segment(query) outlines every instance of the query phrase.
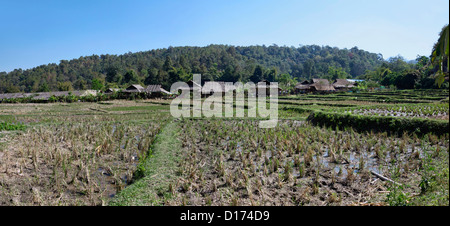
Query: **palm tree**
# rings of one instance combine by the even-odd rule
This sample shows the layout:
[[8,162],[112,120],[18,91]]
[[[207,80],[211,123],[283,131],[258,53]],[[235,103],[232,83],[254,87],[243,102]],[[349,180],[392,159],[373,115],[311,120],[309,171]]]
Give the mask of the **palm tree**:
[[[448,69],[449,61],[450,61],[448,56],[449,54],[449,26],[448,24],[443,27],[441,33],[440,31],[440,36],[437,43],[435,43],[435,44],[432,51],[431,62],[433,66],[438,66],[438,68],[436,74],[437,75],[436,79],[436,83],[440,88],[445,79],[445,77],[448,76]],[[446,63],[446,64],[444,68],[444,63]]]

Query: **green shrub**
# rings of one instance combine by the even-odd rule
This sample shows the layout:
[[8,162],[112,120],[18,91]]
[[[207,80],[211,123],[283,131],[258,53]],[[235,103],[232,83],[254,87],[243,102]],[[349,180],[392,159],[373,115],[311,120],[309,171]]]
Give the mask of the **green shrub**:
[[387,132],[399,135],[401,135],[405,132],[411,133],[415,133],[418,135],[424,135],[430,133],[437,135],[449,134],[449,122],[445,121],[428,119],[414,118],[403,118],[383,116],[372,116],[356,115],[318,111],[315,111],[309,115],[308,120],[309,121],[316,125],[336,128],[337,127],[342,128],[351,127],[358,131],[366,131]]

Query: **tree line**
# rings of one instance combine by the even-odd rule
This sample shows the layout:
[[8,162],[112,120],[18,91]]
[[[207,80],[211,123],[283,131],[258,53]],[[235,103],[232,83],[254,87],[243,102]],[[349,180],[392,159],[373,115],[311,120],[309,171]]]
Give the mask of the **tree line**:
[[59,64],[54,63],[40,66],[27,70],[17,69],[10,72],[0,72],[0,93],[31,92],[62,91],[92,89],[99,90],[107,88],[124,88],[131,84],[147,85],[152,84],[160,84],[167,90],[174,82],[191,80],[194,73],[201,73],[204,80],[234,82],[238,81],[245,82],[249,81],[256,82],[263,80],[276,81],[285,89],[291,89],[299,81],[314,78],[325,78],[331,81],[340,78],[355,78],[362,79],[375,84],[402,89],[427,88],[448,88],[448,24],[442,30],[430,56],[418,56],[413,62],[407,62],[401,55],[384,60],[382,55],[368,52],[354,47],[350,49],[340,49],[336,47],[312,45],[293,47],[272,45],[268,46],[253,46],[211,45],[204,47],[172,47],[119,55],[98,55],[86,56],[71,60],[61,60]]
[[311,45],[296,47],[279,46],[275,45],[267,46],[252,46],[211,45],[204,47],[172,47],[119,55],[98,55],[86,56],[71,60],[61,60],[58,64],[54,63],[40,66],[28,70],[17,69],[10,72],[0,72],[0,93],[29,92],[62,91],[111,88],[123,88],[130,84],[160,84],[167,89],[176,81],[189,81],[194,73],[199,73],[203,75],[203,80],[234,82],[238,81],[245,82],[250,81],[257,82],[263,79],[280,82],[285,85],[290,86],[301,80],[315,78],[353,78],[364,75],[368,71],[374,70],[385,62],[381,54],[371,53],[357,48],[341,49],[335,47]]
[[382,85],[390,87],[395,87],[401,89],[412,89],[417,88],[421,89],[438,88],[449,88],[448,78],[449,74],[448,70],[449,58],[449,26],[445,25],[442,29],[429,57],[418,55],[413,63],[407,63],[403,57],[399,56],[391,58],[385,61],[374,70],[368,71],[358,78],[377,82]]

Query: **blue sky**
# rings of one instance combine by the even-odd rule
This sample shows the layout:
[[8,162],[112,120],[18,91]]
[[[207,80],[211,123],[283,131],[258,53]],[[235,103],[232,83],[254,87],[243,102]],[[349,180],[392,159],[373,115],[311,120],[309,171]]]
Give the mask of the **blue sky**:
[[173,46],[205,46],[211,44],[225,44],[241,46],[271,44],[294,46],[315,44],[343,48],[357,47],[371,52],[383,54],[384,58],[400,55],[408,59],[414,59],[418,55],[430,55],[431,49],[442,27],[449,22],[449,0],[379,0],[375,1],[363,0],[312,0],[308,1],[294,0],[194,0],[143,1],[139,0],[118,1],[114,0],[39,0],[0,0],[0,71],[10,71],[17,68],[26,69],[45,64],[96,54],[119,54],[142,51]]

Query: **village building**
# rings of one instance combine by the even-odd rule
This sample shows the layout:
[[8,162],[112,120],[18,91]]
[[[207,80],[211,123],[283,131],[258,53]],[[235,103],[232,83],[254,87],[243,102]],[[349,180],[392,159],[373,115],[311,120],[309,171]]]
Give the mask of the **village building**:
[[307,80],[306,80],[297,84],[295,87],[295,93],[307,93],[311,92],[322,93],[334,92],[335,88],[331,85],[327,79],[313,79],[309,81]]
[[39,101],[43,101],[44,102],[50,100],[51,97],[63,97],[73,95],[71,96],[82,97],[92,95],[94,96],[97,95],[97,91],[93,90],[83,90],[79,91],[78,90],[74,91],[60,91],[50,92],[28,93],[14,93],[0,94],[0,101],[3,100],[13,99],[26,98],[31,98],[31,100]]
[[145,88],[138,84],[133,84],[131,85],[122,92],[129,93],[140,93],[145,92]]
[[117,92],[119,92],[122,90],[118,88],[109,88],[104,91],[105,94],[109,94]]
[[146,89],[145,90],[146,93],[149,98],[160,98],[166,95],[171,95],[173,94],[167,91],[168,90],[163,89],[161,85],[148,85]]
[[236,88],[233,83],[221,81],[206,81],[202,88],[202,97],[205,97],[213,95],[215,93],[221,93],[223,97],[226,93],[230,92],[234,92]]
[[310,86],[310,82],[306,80],[304,80],[304,81],[297,84],[294,88],[294,92],[297,93],[305,93],[309,92],[311,88]]
[[336,79],[334,83],[333,82],[333,87],[338,91],[347,91],[355,87],[355,82],[350,82],[349,80],[345,79]]

